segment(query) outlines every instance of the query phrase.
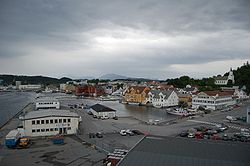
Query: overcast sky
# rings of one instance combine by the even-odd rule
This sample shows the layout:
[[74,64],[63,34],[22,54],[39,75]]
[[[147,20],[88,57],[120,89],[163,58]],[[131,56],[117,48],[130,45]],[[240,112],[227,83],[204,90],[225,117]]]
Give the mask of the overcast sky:
[[156,78],[163,79],[186,75],[197,78],[223,74],[231,67],[235,68],[250,60],[250,0],[244,0],[127,0],[4,0],[0,0],[0,73],[5,74],[41,75],[59,77],[66,76],[76,78],[80,78],[84,76],[91,76],[98,77],[104,74],[113,73],[134,77]]

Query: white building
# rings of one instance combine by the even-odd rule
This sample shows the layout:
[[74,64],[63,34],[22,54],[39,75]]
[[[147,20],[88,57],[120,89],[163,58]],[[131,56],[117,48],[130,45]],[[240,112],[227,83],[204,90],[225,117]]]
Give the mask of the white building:
[[233,99],[231,94],[227,92],[221,91],[204,91],[206,92],[201,92],[197,94],[192,95],[192,108],[199,108],[200,106],[206,109],[210,109],[213,110],[225,108],[226,106],[233,105],[236,103]]
[[164,91],[156,90],[151,90],[148,94],[148,96],[147,101],[151,103],[152,103],[153,106],[159,108],[164,107],[177,106],[179,103],[179,99],[176,92],[172,90],[162,90]]
[[222,76],[218,77],[215,77],[215,84],[218,85],[227,85],[229,80],[232,81],[232,84],[236,83],[235,82],[234,75],[232,69],[232,67],[229,72],[229,75],[228,76],[220,77]]
[[43,87],[39,84],[30,84],[26,85],[19,85],[19,90],[39,90]]
[[91,110],[90,110],[93,114],[95,116],[99,118],[112,118],[116,117],[116,110],[114,110],[108,107],[104,106],[100,104],[96,104],[92,106],[91,105]]
[[233,95],[238,101],[247,100],[249,97],[243,89],[244,88],[239,88],[239,86],[235,86],[231,87],[222,87],[220,88],[224,91],[227,91],[233,93]]
[[33,111],[29,112],[25,115],[18,118],[22,121],[22,122],[26,137],[27,136],[32,136],[30,137],[41,136],[48,136],[60,134],[64,134],[65,135],[70,134],[74,134],[76,133],[78,129],[78,125],[81,120],[81,116],[80,118],[76,113],[71,112],[67,110],[42,110],[40,111]]
[[60,103],[57,99],[46,97],[41,97],[43,98],[38,98],[36,101],[36,110],[41,109],[60,109]]
[[17,81],[15,82],[16,84],[16,89],[20,89],[21,81]]
[[60,91],[63,92],[64,92],[66,88],[66,84],[60,84]]
[[186,88],[179,89],[178,92],[182,94],[190,94],[190,95],[197,92],[198,90],[198,88],[196,87],[192,87],[189,85],[187,85]]

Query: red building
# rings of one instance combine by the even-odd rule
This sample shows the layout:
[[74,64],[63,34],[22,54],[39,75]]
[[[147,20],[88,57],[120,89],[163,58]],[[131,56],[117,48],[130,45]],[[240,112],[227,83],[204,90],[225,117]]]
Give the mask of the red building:
[[103,88],[97,85],[96,86],[90,85],[85,85],[81,86],[77,86],[76,89],[76,95],[79,96],[100,96],[105,94],[105,92]]

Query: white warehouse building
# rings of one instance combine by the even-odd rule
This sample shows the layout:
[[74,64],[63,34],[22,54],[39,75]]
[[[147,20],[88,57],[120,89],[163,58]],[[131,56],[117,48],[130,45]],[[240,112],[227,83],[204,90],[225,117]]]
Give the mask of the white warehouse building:
[[29,112],[23,116],[18,117],[22,122],[24,131],[26,136],[36,137],[37,136],[50,136],[59,134],[68,135],[77,133],[79,122],[81,121],[81,117],[78,114],[65,110],[48,109],[48,110],[33,111]]
[[233,101],[232,95],[230,93],[222,91],[204,91],[206,92],[201,92],[197,94],[192,95],[192,108],[197,108],[202,107],[206,109],[216,110],[218,109],[222,109],[228,106],[233,105],[236,103],[234,99]]
[[41,109],[60,109],[60,102],[56,99],[46,97],[44,98],[38,98],[36,101],[36,110]]

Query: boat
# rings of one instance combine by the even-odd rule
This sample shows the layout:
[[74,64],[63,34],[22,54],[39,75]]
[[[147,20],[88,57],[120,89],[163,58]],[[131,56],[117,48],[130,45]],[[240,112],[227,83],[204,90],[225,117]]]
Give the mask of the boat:
[[141,103],[133,102],[129,102],[126,104],[130,105],[134,105],[139,106],[140,104]]
[[176,109],[168,110],[167,113],[170,114],[180,116],[188,116],[189,115],[188,111],[181,108],[174,108]]

